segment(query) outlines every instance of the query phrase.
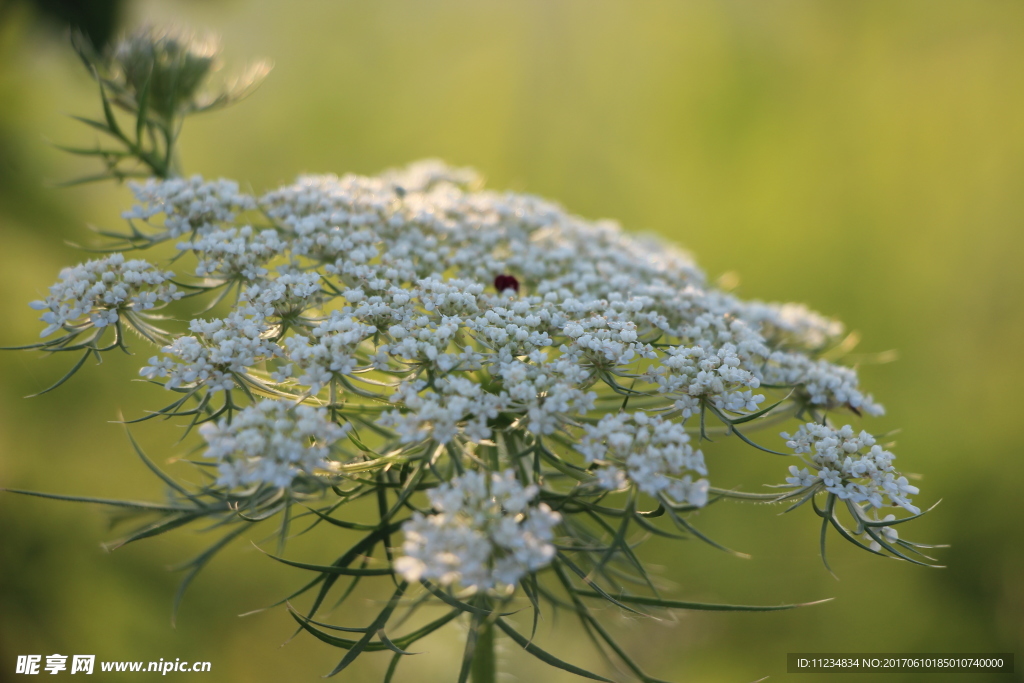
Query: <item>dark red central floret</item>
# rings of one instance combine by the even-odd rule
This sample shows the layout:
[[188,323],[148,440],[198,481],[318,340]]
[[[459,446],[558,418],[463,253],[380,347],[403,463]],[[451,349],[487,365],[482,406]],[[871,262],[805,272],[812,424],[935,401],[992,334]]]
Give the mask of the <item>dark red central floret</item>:
[[518,280],[514,276],[506,274],[500,274],[495,277],[494,284],[496,290],[500,293],[510,289],[518,294],[520,287]]

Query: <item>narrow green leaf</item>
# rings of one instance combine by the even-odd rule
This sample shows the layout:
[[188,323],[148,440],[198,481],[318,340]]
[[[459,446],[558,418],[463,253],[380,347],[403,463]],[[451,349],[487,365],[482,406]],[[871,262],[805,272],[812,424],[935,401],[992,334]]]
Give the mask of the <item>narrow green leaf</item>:
[[390,640],[386,634],[383,628],[377,630],[377,636],[382,643],[389,649],[400,655],[415,655],[421,653],[412,653],[401,649]]
[[167,516],[151,524],[142,527],[126,537],[110,543],[104,544],[104,548],[111,551],[133,542],[158,535],[185,525],[210,513],[204,510]]
[[351,530],[364,531],[370,531],[375,530],[378,526],[348,522],[334,518],[315,509],[311,508],[306,508],[311,512],[325,522],[338,527]]
[[106,93],[106,89],[102,80],[96,74],[96,79],[98,84],[102,102],[105,120],[110,131],[120,139],[127,141],[119,126]]
[[710,442],[713,441],[707,436],[706,422],[707,404],[706,399],[701,398],[700,403],[699,423],[701,440],[706,440]]
[[[376,486],[376,494],[379,522],[381,524],[386,524],[389,520],[390,514],[388,510],[387,497],[387,489],[382,486]],[[388,566],[392,566],[394,561],[392,547],[391,537],[389,533],[385,533],[381,540]],[[387,474],[384,470],[377,472],[377,479],[381,484],[385,483]]]
[[866,527],[886,527],[904,523],[918,518],[930,512],[942,502],[942,498],[930,507],[923,511],[915,515],[909,517],[888,521],[880,521],[870,520],[862,516],[858,518],[859,523]]
[[[823,519],[819,537],[820,551],[823,563],[825,567],[834,578],[838,579],[837,575],[832,570],[827,560],[826,547],[826,539],[828,527],[833,513],[836,497],[834,493],[829,493],[826,503],[826,509],[822,512],[818,513]],[[812,498],[812,504],[817,513],[818,510],[816,501]]]
[[530,602],[533,609],[533,615],[530,638],[531,643],[535,636],[540,616],[540,607],[538,595],[536,574],[530,574],[521,581],[521,585]]
[[[594,645],[597,651],[605,661],[610,668],[615,668],[615,664],[608,655],[592,625],[592,618],[590,610],[576,592],[575,588],[563,569],[558,563],[554,563],[550,566],[571,599],[572,604],[564,606],[575,614],[583,627],[585,633]],[[542,591],[546,598],[556,604],[565,604],[554,598],[548,591]]]
[[121,141],[121,138],[104,123],[99,121],[84,117],[75,115],[70,115],[71,118],[97,130],[113,137]]
[[781,452],[766,448],[754,442],[747,437],[739,430],[733,427],[732,432],[736,434],[740,439],[749,445],[765,452],[777,455],[792,457],[795,454]]
[[643,670],[614,639],[602,625],[587,611],[585,614],[585,619],[584,623],[589,625],[608,645],[615,653],[640,680],[644,683],[667,683],[646,674]]
[[148,120],[148,114],[152,76],[152,67],[146,78],[139,96],[136,126],[136,147],[143,148],[143,133]]
[[207,507],[204,503],[194,495],[188,491],[153,463],[144,452],[129,429],[125,426],[125,431],[135,452],[147,467],[171,488],[195,503],[201,507]]
[[733,550],[716,542],[701,532],[684,518],[677,513],[668,502],[663,499],[661,501],[665,506],[666,510],[671,518],[676,524],[703,541],[716,548],[725,552],[744,559],[749,559],[751,555]]
[[149,414],[130,420],[119,420],[114,422],[125,425],[136,424],[162,416],[166,419],[175,416],[186,415],[191,414],[191,411],[182,413],[174,412],[191,398],[193,394],[188,394],[182,398],[159,410],[149,412]]
[[630,499],[618,529],[614,533],[613,539],[600,559],[597,564],[598,568],[603,568],[612,558],[618,549],[626,546],[626,536],[628,532],[629,525],[632,520],[632,516],[635,510],[634,505],[635,493]]
[[803,496],[793,504],[783,511],[783,514],[790,512],[805,504],[823,490],[823,487],[819,484],[814,484],[816,485],[809,486]]
[[[335,561],[332,566],[345,567],[352,563],[356,558],[364,554],[369,554],[382,537],[380,530],[375,530],[357,543]],[[328,575],[324,574],[314,582],[322,581],[322,585],[308,614],[310,618],[314,615],[331,588],[338,579],[338,575]],[[391,525],[391,532],[400,528],[400,523],[395,523]]]
[[394,574],[394,570],[390,568],[363,569],[331,565],[320,565],[304,563],[289,560],[270,554],[256,546],[254,546],[268,557],[283,564],[302,569],[319,572],[325,574],[340,576],[386,576]]
[[641,516],[637,515],[635,518],[637,524],[650,533],[659,536],[669,538],[676,540],[688,540],[688,537],[683,535],[672,533],[659,528],[652,523]]
[[247,529],[243,526],[232,531],[184,566],[191,568],[179,584],[175,594],[172,606],[172,626],[175,625],[180,606],[186,591],[199,572],[210,562],[217,553]]
[[746,423],[756,419],[765,415],[779,406],[789,399],[793,392],[791,391],[786,397],[771,405],[755,412],[744,415],[738,418],[730,419],[729,424],[734,425]]
[[785,453],[766,448],[754,442],[744,435],[739,429],[735,427],[736,422],[731,420],[710,403],[703,402],[702,406],[706,406],[717,418],[730,427],[730,431],[738,436],[741,440],[759,450],[769,453],[784,456],[793,457],[794,453]]
[[[786,604],[773,606],[722,604],[672,600],[653,597],[625,595],[616,596],[620,602],[672,609],[698,610],[705,611],[733,611],[756,612],[781,611],[820,604],[834,600],[831,598],[803,603]],[[585,597],[596,598],[603,598],[601,594],[589,591],[577,590],[577,594]]]
[[[610,554],[615,548],[619,548],[636,570],[638,575],[652,592],[658,593],[643,564],[636,555],[630,545],[625,539],[625,532],[628,527],[628,522],[639,518],[635,510],[635,492],[632,492],[628,506],[624,509],[623,522],[617,532],[600,516],[590,513],[592,518],[608,532],[614,534],[613,542],[605,552]],[[607,554],[596,566],[597,570],[603,572],[608,558],[609,560],[611,555]]]
[[389,521],[394,517],[414,493],[419,490],[419,486],[428,470],[422,462],[417,465],[415,470],[398,494],[395,502],[390,509],[386,512],[381,520],[382,522]]
[[896,549],[882,534],[871,528],[865,530],[871,538],[881,546],[897,557],[916,565],[933,568],[944,568],[944,566],[931,564],[914,559]]
[[570,559],[566,556],[564,552],[558,551],[557,555],[559,559],[585,583],[607,600],[620,607],[630,612],[645,616],[644,613],[633,609],[622,603],[608,593],[599,585],[591,579]]
[[402,647],[407,647],[413,643],[429,635],[442,627],[457,617],[461,614],[461,610],[453,610],[418,629],[404,636],[395,639],[395,642]]
[[[932,546],[926,546],[922,544],[918,544],[901,539],[897,539],[896,544],[921,557],[932,562],[937,562],[937,559],[926,554],[920,550],[920,548],[929,547],[934,547]],[[947,546],[933,546],[936,547],[949,547]]]
[[593,680],[602,681],[606,683],[613,683],[611,680],[566,662],[545,651],[526,639],[502,619],[500,618],[494,623],[515,642],[532,655],[538,659],[549,665],[576,675]]
[[40,396],[49,392],[59,387],[72,377],[82,366],[89,357],[91,353],[93,353],[92,349],[88,349],[74,366],[70,370],[69,372],[54,384],[38,393],[27,396],[24,398],[32,398]]
[[[365,634],[369,631],[366,627],[344,627],[330,624],[310,619],[305,620],[311,624],[334,631]],[[289,603],[288,607],[294,611],[294,609]]]
[[[342,649],[349,650],[357,644],[356,640],[342,638],[330,635],[312,626],[310,621],[296,612],[294,609],[289,609],[289,612],[299,625],[301,629],[305,630],[321,641],[331,645]],[[385,647],[380,643],[373,643],[363,648],[369,651],[381,650]]]
[[383,683],[391,683],[399,663],[401,659],[401,655],[395,654],[392,658],[386,671]]
[[339,663],[327,676],[333,676],[345,669],[370,645],[375,632],[383,628],[387,622],[405,591],[409,583],[403,581],[397,587],[391,598],[385,607],[378,615],[374,621],[368,628],[368,633],[351,647]]
[[716,495],[728,498],[732,498],[746,500],[752,500],[768,502],[774,502],[784,498],[786,494],[763,494],[733,490],[722,489],[714,487],[709,487],[709,492]]
[[443,602],[461,611],[477,615],[489,616],[491,612],[457,599],[449,594],[441,588],[435,586],[430,582],[426,580],[421,580],[420,583],[433,595]]
[[62,501],[89,503],[147,511],[162,512],[188,512],[193,508],[160,504],[142,501],[133,501],[53,494],[16,489],[0,488],[1,491]]
[[457,683],[465,683],[469,680],[470,673],[473,667],[477,643],[478,642],[484,618],[478,614],[473,614],[466,638],[460,670],[457,681]]
[[124,158],[134,156],[131,152],[122,150],[115,150],[98,148],[80,148],[67,146],[55,143],[48,143],[53,147],[61,151],[75,155],[84,156],[98,156]]

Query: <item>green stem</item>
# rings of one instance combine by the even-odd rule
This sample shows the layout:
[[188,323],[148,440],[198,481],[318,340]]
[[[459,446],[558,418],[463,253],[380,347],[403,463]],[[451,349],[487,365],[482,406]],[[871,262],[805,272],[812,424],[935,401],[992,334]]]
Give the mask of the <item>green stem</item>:
[[495,644],[493,624],[484,619],[480,625],[480,630],[474,651],[471,667],[471,683],[496,683],[496,669]]

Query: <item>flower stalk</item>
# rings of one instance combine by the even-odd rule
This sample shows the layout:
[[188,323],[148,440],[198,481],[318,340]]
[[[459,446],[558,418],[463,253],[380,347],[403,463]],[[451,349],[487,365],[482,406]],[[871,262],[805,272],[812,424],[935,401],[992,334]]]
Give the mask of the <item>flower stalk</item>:
[[471,676],[472,683],[497,683],[497,664],[495,648],[495,637],[493,625],[484,620],[480,626],[480,631],[476,641],[476,645],[472,661]]

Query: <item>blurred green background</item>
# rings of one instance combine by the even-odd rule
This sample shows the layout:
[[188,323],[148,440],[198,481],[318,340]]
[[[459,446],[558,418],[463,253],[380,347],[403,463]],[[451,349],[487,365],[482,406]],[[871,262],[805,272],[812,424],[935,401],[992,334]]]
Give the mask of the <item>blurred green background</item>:
[[[149,0],[124,6],[122,25],[171,20],[219,32],[229,67],[265,55],[277,63],[268,81],[248,102],[187,123],[181,146],[186,171],[235,178],[259,192],[307,172],[372,172],[427,156],[479,168],[490,185],[546,195],[585,217],[614,217],[630,229],[656,232],[693,250],[710,277],[736,270],[742,297],[804,302],[863,333],[862,351],[899,350],[899,362],[862,368],[863,383],[888,406],[888,416],[864,424],[876,433],[899,427],[899,467],[922,474],[920,504],[945,499],[933,513],[900,531],[915,540],[953,544],[939,556],[949,568],[927,569],[874,557],[832,538],[834,580],[818,559],[816,521],[809,509],[779,518],[779,508],[723,504],[702,512],[698,522],[717,539],[754,557],[742,561],[698,543],[650,544],[645,553],[684,599],[774,603],[836,597],[830,604],[779,614],[680,613],[674,622],[634,621],[609,610],[604,615],[652,674],[685,681],[832,680],[836,675],[786,675],[786,652],[1024,652],[1024,465],[1020,408],[1013,397],[1024,374],[1024,230],[1024,4],[1016,1],[774,2],[435,1],[374,2],[236,0],[179,2]],[[199,551],[210,539],[190,530],[106,554],[98,542],[115,538],[101,509],[0,494],[0,681],[13,680],[17,654],[95,654],[103,660],[211,660],[215,681],[313,681],[333,667],[341,653],[302,635],[290,642],[292,623],[281,609],[240,619],[236,616],[282,597],[307,577],[266,559],[243,542],[230,550],[193,585],[175,629],[169,623],[176,576],[165,569]],[[86,223],[114,229],[131,200],[126,188],[109,185],[57,190],[47,184],[93,169],[48,147],[46,140],[89,145],[93,135],[63,114],[98,115],[95,92],[60,32],[22,3],[0,1],[0,345],[32,343],[41,327],[25,302],[40,297],[62,267],[85,258],[64,241],[88,241]],[[115,418],[164,404],[158,390],[130,381],[143,358],[113,358],[46,397],[22,399],[60,376],[69,362],[26,351],[0,353],[0,486],[117,497],[160,499],[161,488],[134,456]],[[777,458],[731,446],[708,457],[717,481],[754,488],[785,475]],[[453,681],[462,640],[454,628],[400,668],[399,681]],[[589,644],[569,619],[547,617],[538,642],[576,663],[600,666]],[[517,680],[571,681],[505,642],[500,665]],[[159,460],[179,453],[174,428],[146,423],[138,438]],[[1014,675],[874,675],[877,681],[1010,680]],[[380,680],[387,657],[363,657],[341,680]],[[295,551],[323,561],[333,549],[308,544]],[[349,623],[366,619],[355,601],[336,617]]]

